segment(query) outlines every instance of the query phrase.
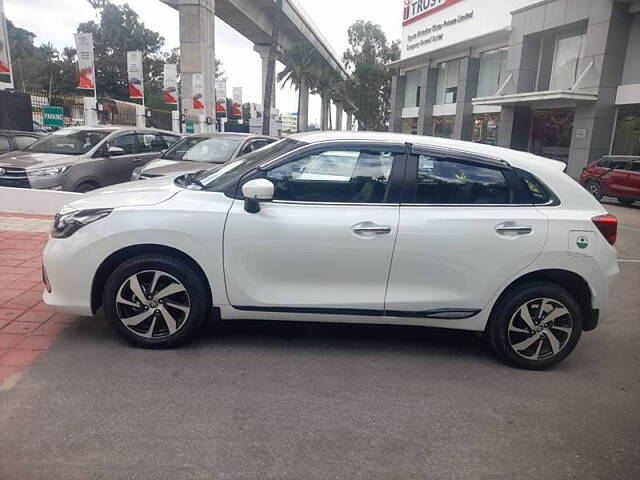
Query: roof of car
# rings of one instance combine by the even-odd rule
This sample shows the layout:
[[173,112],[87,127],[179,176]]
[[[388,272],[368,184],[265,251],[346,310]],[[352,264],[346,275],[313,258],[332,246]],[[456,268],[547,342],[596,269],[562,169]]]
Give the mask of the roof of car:
[[0,129],[0,134],[22,135],[31,135],[42,136],[43,134],[44,133],[37,132],[25,131],[6,129]]
[[203,133],[191,135],[188,136],[199,137],[217,137],[224,138],[222,137],[233,138],[251,138],[255,137],[260,138],[268,138],[276,140],[278,138],[265,135],[248,133],[232,132],[209,132],[207,133]]
[[559,170],[566,168],[565,164],[559,161],[537,156],[530,153],[479,143],[428,136],[382,132],[350,131],[316,131],[294,134],[287,138],[312,143],[335,141],[364,141],[403,144],[408,143],[418,147],[429,147],[454,151],[465,154],[476,154],[503,160],[513,163],[517,163],[515,166],[524,168],[543,165]]

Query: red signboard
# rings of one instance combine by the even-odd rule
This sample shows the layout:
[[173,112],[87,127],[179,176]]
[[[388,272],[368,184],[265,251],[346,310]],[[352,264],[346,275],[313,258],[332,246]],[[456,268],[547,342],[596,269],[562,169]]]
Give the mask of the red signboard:
[[462,0],[405,0],[403,10],[403,27],[416,21],[440,11]]

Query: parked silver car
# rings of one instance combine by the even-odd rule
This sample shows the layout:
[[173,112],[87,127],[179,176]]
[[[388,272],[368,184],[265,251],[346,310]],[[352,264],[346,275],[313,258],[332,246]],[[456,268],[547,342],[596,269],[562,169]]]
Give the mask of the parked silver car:
[[153,129],[147,129],[112,127],[72,127],[62,129],[44,137],[20,151],[16,151],[0,155],[0,186],[85,192],[108,185],[130,181],[132,170],[156,158],[165,150],[178,141],[180,137],[176,133]]
[[135,180],[162,176],[183,174],[196,172],[205,169],[210,169],[265,146],[277,140],[277,138],[268,136],[239,133],[207,133],[185,137],[165,152],[157,159],[149,163],[143,167],[139,167],[134,170],[131,180]]

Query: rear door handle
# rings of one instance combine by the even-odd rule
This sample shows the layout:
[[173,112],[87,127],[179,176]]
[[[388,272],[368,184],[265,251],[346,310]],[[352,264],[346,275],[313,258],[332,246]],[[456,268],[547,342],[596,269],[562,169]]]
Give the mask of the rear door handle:
[[514,234],[519,235],[523,235],[532,233],[533,229],[529,226],[523,226],[517,225],[513,222],[509,222],[496,226],[496,233],[503,235]]
[[379,225],[368,222],[364,222],[352,226],[352,231],[357,234],[376,234],[374,235],[390,234],[392,230],[390,226]]

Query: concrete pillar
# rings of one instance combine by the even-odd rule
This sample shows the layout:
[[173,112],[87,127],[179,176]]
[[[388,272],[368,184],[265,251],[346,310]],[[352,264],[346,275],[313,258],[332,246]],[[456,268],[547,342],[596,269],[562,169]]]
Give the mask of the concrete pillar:
[[321,94],[321,130],[323,131],[328,130],[328,118],[330,114],[330,100],[327,94]]
[[343,103],[340,101],[335,101],[336,109],[336,114],[335,127],[334,129],[339,131],[343,129],[342,127],[343,111]]
[[298,132],[306,132],[308,129],[308,122],[309,100],[309,87],[306,79],[302,79],[300,86],[299,96],[300,95],[299,101],[298,122]]
[[617,2],[594,2],[591,8],[586,35],[584,55],[582,63],[585,67],[592,59],[594,64],[574,91],[579,92],[597,93],[597,101],[580,103],[576,107],[567,171],[570,176],[578,178],[582,170],[589,162],[609,153],[610,146],[616,114],[615,100],[618,86],[621,82],[626,49],[633,16],[629,15],[628,4]]
[[[264,98],[266,83],[266,79],[269,53],[270,45],[266,44],[254,44],[254,50],[260,55],[261,61],[261,79],[262,77],[261,86],[262,86],[261,93],[261,101],[264,102]],[[276,102],[275,104],[276,94],[276,79],[277,75],[274,75],[274,80],[272,92],[272,108],[276,108]]]
[[348,131],[352,131],[353,129],[353,111],[351,110],[347,110],[346,113],[346,130]]
[[392,132],[398,133],[402,132],[402,110],[404,107],[404,102],[406,83],[406,76],[402,75],[393,75],[392,82],[390,104],[389,131]]
[[471,141],[473,136],[473,130],[474,126],[473,119],[473,106],[471,102],[476,95],[478,82],[480,58],[467,57],[460,60],[460,68],[456,107],[456,115],[453,139]]
[[417,135],[433,136],[433,107],[436,101],[437,84],[438,76],[438,68],[424,67],[421,72],[420,85],[419,112],[417,128]]
[[[181,0],[178,6],[179,14],[181,98],[182,112],[191,115],[203,114],[207,117],[215,118],[214,92],[215,66],[215,37],[214,30],[215,0]],[[202,73],[204,78],[204,97],[205,107],[204,112],[192,109],[192,78],[194,73]]]

